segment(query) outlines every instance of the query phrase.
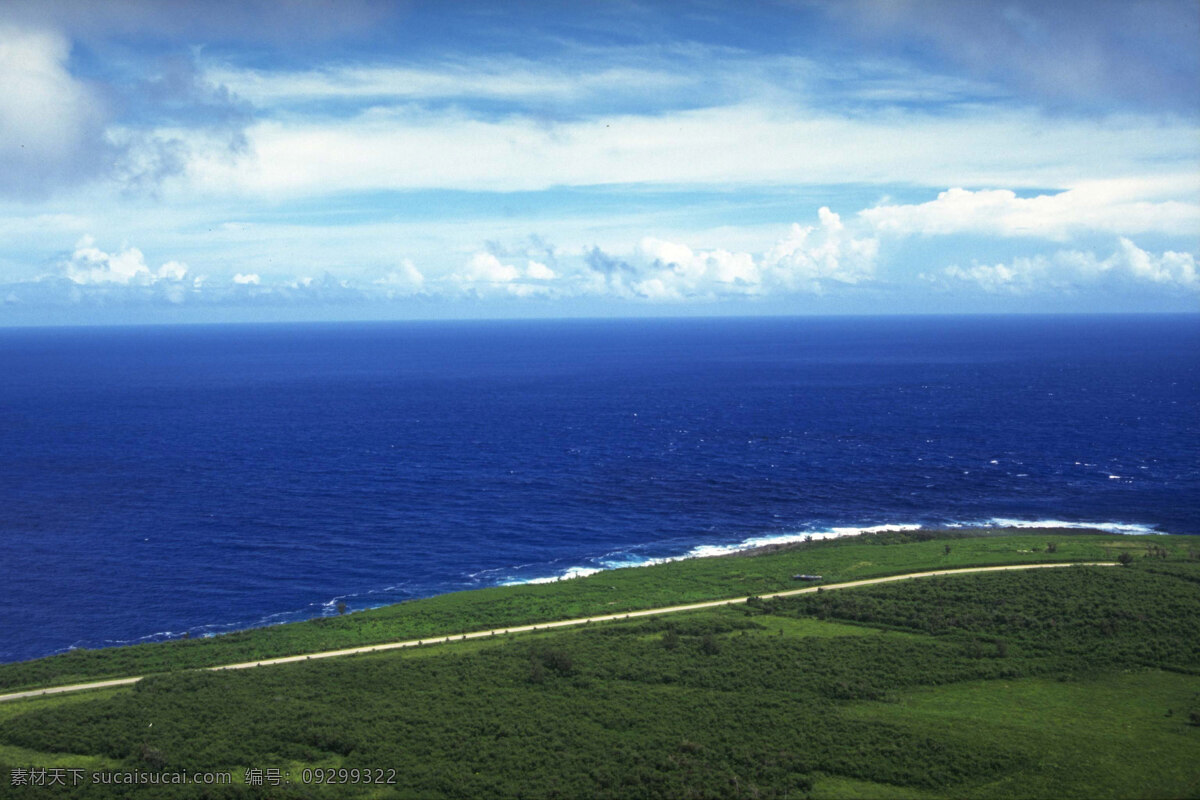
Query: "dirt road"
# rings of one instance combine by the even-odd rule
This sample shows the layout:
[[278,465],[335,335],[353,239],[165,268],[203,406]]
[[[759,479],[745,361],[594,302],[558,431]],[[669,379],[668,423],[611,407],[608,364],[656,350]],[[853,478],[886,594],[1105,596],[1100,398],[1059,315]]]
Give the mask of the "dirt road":
[[[683,612],[744,603],[749,597],[734,598],[596,616],[510,627],[416,640],[410,640],[239,663],[205,668],[212,671],[244,669],[312,660],[386,651],[396,649],[576,626],[593,623]],[[829,591],[910,579],[979,572],[1079,566],[1118,566],[1113,562],[1023,564],[928,571],[802,588],[760,595],[764,598],[785,597],[821,591]],[[130,685],[141,680],[144,676],[123,678],[30,690],[0,695],[0,702],[63,693]]]

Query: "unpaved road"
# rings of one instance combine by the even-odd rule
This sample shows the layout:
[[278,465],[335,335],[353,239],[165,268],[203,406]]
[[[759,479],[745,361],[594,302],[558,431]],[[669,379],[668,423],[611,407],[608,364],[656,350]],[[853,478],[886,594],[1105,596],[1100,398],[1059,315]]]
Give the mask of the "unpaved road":
[[[275,658],[204,668],[213,671],[255,668],[310,660],[384,651],[403,648],[574,626],[593,623],[698,610],[742,603],[748,600],[749,596],[574,619],[548,622],[425,639],[403,641]],[[802,588],[761,595],[764,599],[843,589],[867,585],[920,578],[979,572],[1079,566],[1118,566],[1113,562],[1062,562],[1060,563],[1022,564],[927,571]],[[143,676],[131,677],[37,689],[0,695],[0,702],[63,693],[130,685],[142,680]]]

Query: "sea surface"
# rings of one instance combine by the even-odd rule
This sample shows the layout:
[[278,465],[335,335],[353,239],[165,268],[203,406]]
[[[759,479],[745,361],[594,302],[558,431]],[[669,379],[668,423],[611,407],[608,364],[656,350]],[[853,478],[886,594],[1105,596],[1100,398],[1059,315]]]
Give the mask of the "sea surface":
[[460,589],[549,579],[803,536],[846,533],[876,526],[1040,523],[1097,524],[1119,532],[1200,534],[1200,315],[1086,317],[925,317],[474,322],[0,330],[0,660],[8,662],[62,651],[219,632],[359,609]]

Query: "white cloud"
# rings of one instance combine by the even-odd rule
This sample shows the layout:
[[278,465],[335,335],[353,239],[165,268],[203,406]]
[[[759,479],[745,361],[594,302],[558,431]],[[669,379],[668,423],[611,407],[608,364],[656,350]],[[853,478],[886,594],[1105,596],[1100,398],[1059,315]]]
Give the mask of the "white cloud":
[[557,276],[555,272],[545,264],[533,260],[529,260],[525,273],[526,277],[537,280],[554,280]]
[[144,255],[139,249],[132,247],[126,248],[116,253],[108,253],[97,248],[92,237],[86,236],[78,242],[70,259],[62,265],[68,279],[78,285],[112,284],[150,286],[161,281],[178,283],[184,280],[188,272],[187,265],[177,261],[166,262],[156,270],[152,270],[146,265]]
[[873,277],[879,244],[875,238],[855,238],[848,234],[839,216],[826,207],[819,210],[820,227],[803,227],[794,223],[788,236],[769,251],[763,262],[770,276],[787,288],[804,288],[819,292],[823,284],[831,283],[856,284]]
[[[1177,235],[1200,233],[1200,203],[1146,198],[1138,194],[1153,193],[1161,181],[1125,181],[1088,181],[1066,191],[1021,198],[1007,188],[973,191],[955,187],[940,193],[936,200],[920,204],[900,205],[881,205],[861,211],[859,215],[880,231],[893,234],[930,236],[967,233],[1012,237],[1019,236],[1065,240],[1076,234],[1094,232],[1133,234],[1152,232]],[[1193,175],[1183,180],[1169,181],[1184,194],[1194,194],[1198,182]]]
[[1100,258],[1095,253],[1076,250],[1061,250],[1051,254],[1017,258],[1006,264],[961,266],[953,265],[937,273],[921,275],[922,279],[947,288],[977,288],[989,293],[1028,294],[1048,291],[1053,292],[1072,291],[1089,287],[1154,286],[1177,291],[1200,292],[1200,274],[1197,270],[1197,259],[1192,253],[1168,251],[1156,255],[1141,249],[1130,240],[1122,236],[1115,252],[1107,258]]
[[234,275],[233,279],[233,283],[239,285],[259,285],[261,282],[260,276],[255,273],[244,274],[239,273]]
[[568,289],[568,285],[556,285],[557,274],[545,264],[529,259],[524,270],[504,262],[492,252],[480,251],[472,255],[465,269],[450,275],[447,280],[439,282],[443,291],[455,292],[470,292],[478,295],[501,294],[517,297],[558,296]]
[[505,283],[517,280],[521,275],[520,271],[515,266],[504,264],[493,254],[486,252],[478,252],[471,257],[466,270],[461,276],[467,282],[491,284]]
[[784,238],[760,255],[719,249],[694,251],[689,245],[648,237],[643,239],[633,253],[624,259],[605,254],[592,254],[593,270],[604,273],[604,280],[596,281],[594,276],[585,284],[588,293],[640,296],[652,300],[675,300],[796,293],[822,293],[835,287],[863,283],[874,278],[879,243],[873,238],[857,238],[848,231],[838,215],[827,208],[821,208],[817,226],[793,225]]
[[[626,251],[606,252],[595,246],[571,253],[561,250],[536,237],[512,249],[492,241],[486,250],[474,253],[463,268],[425,281],[424,288],[429,294],[470,292],[481,295],[572,297],[599,297],[667,302],[796,293],[821,293],[836,287],[873,280],[878,246],[874,239],[852,236],[837,214],[822,207],[817,226],[793,226],[782,240],[762,253],[736,252],[724,249],[696,249],[684,243],[648,236]],[[557,265],[553,268],[534,258],[525,258],[524,269],[508,261],[513,255],[539,252]]]
[[42,194],[50,186],[95,169],[94,156],[103,152],[101,104],[86,86],[71,75],[66,67],[71,45],[66,38],[51,31],[22,28],[0,22],[0,114],[0,187],[0,191],[22,195]]
[[557,68],[525,59],[505,57],[446,62],[430,68],[388,65],[341,64],[297,72],[251,70],[216,64],[206,70],[206,78],[257,104],[273,105],[334,99],[340,100],[365,98],[375,102],[457,98],[564,102],[606,92],[666,93],[695,80],[686,74],[650,69],[612,67],[583,71]]
[[233,166],[221,152],[196,158],[190,165],[190,176],[204,192],[280,195],[379,189],[443,188],[509,191],[612,184],[735,185],[798,185],[858,183],[908,183],[916,185],[1072,185],[1086,179],[1169,171],[1194,162],[1200,130],[1191,122],[1110,116],[1102,124],[1086,119],[1047,120],[1032,112],[993,110],[944,116],[897,112],[842,116],[795,107],[748,104],[644,115],[618,114],[552,123],[532,116],[474,117],[460,109],[428,111],[406,107],[373,109],[350,119],[331,121],[274,120],[260,122],[246,130],[256,161]]
[[387,297],[391,297],[411,295],[420,292],[425,283],[425,277],[410,259],[403,259],[397,267],[391,270],[383,277],[374,281],[374,284],[382,289]]

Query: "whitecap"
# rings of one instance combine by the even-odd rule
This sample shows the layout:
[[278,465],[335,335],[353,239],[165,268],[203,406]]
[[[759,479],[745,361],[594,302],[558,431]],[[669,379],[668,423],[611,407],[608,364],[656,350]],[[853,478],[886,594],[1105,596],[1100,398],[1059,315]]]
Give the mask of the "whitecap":
[[1025,529],[1042,528],[1091,529],[1112,533],[1130,535],[1143,535],[1160,533],[1155,526],[1142,524],[1111,521],[1107,522],[1086,522],[1055,520],[1023,520],[1003,518],[993,518],[983,524],[986,527],[1015,528]]
[[612,552],[590,560],[599,566],[570,566],[552,574],[529,577],[514,577],[512,572],[533,566],[529,564],[503,569],[485,570],[475,574],[480,577],[487,573],[497,574],[507,572],[508,576],[495,583],[504,586],[553,583],[591,575],[613,569],[644,567],[691,559],[723,556],[764,547],[895,531],[915,531],[925,529],[1017,528],[1022,529],[1053,528],[1100,530],[1109,533],[1135,535],[1160,533],[1153,526],[1120,522],[1085,522],[1054,520],[1024,520],[1005,518],[993,518],[983,522],[977,521],[879,524],[863,526],[834,526],[743,538],[737,542],[697,545],[678,555],[643,556],[624,550]]

